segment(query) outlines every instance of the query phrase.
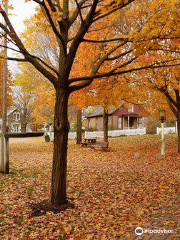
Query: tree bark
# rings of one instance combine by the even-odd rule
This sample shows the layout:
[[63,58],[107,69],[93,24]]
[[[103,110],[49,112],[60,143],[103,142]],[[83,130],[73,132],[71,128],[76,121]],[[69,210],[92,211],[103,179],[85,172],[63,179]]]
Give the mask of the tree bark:
[[66,185],[67,163],[67,156],[68,134],[69,130],[68,113],[68,95],[69,97],[67,90],[61,89],[57,89],[56,92],[55,114],[54,119],[54,144],[53,161],[52,174],[51,195],[51,203],[54,205],[59,206],[67,203],[66,192]]
[[178,142],[178,153],[180,153],[180,111],[178,112],[177,121],[177,128]]
[[104,141],[107,142],[108,142],[108,110],[107,112],[104,108],[103,121],[103,125],[104,137]]
[[77,109],[77,142],[75,143],[80,144],[82,141],[82,113],[81,109]]
[[26,133],[26,125],[25,124],[21,124],[21,133]]
[[27,110],[28,109],[24,108],[21,114],[21,131],[22,133],[26,133],[26,129],[27,123],[26,118],[27,120]]

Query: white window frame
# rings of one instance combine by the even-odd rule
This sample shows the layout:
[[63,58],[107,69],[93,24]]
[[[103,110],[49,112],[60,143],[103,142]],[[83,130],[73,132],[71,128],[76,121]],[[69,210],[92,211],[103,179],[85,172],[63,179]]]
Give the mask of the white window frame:
[[138,120],[138,128],[143,128],[143,118],[141,116]]
[[122,129],[122,117],[118,117],[118,129]]
[[134,104],[132,104],[131,107],[128,108],[128,112],[132,112],[130,113],[134,112]]
[[19,121],[20,119],[20,113],[18,113],[20,112],[16,113],[16,121]]
[[13,114],[13,121],[16,121],[17,115],[15,111]]

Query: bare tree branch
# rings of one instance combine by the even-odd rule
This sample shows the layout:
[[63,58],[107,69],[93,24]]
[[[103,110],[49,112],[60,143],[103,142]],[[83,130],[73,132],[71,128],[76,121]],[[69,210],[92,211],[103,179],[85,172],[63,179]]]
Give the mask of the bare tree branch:
[[[35,68],[47,78],[48,78],[51,83],[55,86],[57,85],[58,81],[58,79],[49,71],[41,64],[40,63],[34,56],[32,58],[32,56],[27,50],[18,36],[7,15],[5,11],[1,9],[0,13],[6,22],[7,25],[9,29],[9,30],[6,28],[2,29],[6,31],[6,32],[16,44],[20,51],[24,56],[26,60],[30,62]],[[0,25],[0,27],[4,27],[2,26]]]
[[75,0],[77,6],[77,10],[78,9],[81,21],[82,26],[84,22],[83,18],[79,4],[77,0]]
[[[141,67],[128,69],[126,70],[121,70],[114,72],[110,71],[105,73],[94,75],[87,76],[74,78],[69,79],[69,84],[75,83],[76,82],[87,81],[92,81],[93,79],[97,79],[105,77],[120,75],[124,74],[138,71],[142,70],[155,69],[167,67],[167,68],[170,67],[180,66],[180,63],[164,64],[169,61],[165,61],[167,62],[160,62],[155,64],[155,63],[153,64]],[[73,85],[69,87],[72,87],[73,89]]]

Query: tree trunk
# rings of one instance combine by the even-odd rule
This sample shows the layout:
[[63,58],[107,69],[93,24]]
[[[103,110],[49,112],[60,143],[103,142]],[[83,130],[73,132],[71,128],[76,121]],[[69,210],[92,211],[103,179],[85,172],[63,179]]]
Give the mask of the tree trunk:
[[21,131],[22,133],[26,133],[26,129],[27,123],[26,122],[27,114],[27,110],[28,109],[24,108],[21,114]]
[[104,108],[103,121],[103,125],[104,137],[104,141],[107,142],[108,142],[108,113]]
[[67,163],[67,156],[68,134],[69,130],[68,113],[68,93],[66,90],[62,89],[57,89],[56,92],[55,114],[54,119],[54,146],[53,161],[52,174],[51,195],[51,203],[54,205],[59,206],[67,203],[66,195],[66,185]]
[[82,113],[81,109],[77,109],[77,142],[75,143],[80,144],[82,141]]
[[180,112],[178,112],[177,121],[177,127],[178,141],[178,153],[180,153]]
[[21,133],[26,133],[26,125],[27,124],[23,123],[21,125]]

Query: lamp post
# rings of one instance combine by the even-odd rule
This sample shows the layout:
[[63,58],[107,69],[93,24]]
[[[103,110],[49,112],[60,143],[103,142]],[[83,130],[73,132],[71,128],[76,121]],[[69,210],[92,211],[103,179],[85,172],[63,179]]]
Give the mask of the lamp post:
[[[4,55],[5,57],[3,61],[3,87],[2,106],[2,119],[1,138],[1,172],[8,174],[9,172],[9,154],[8,139],[6,135],[7,131],[7,58],[7,36],[5,32],[4,37]],[[8,1],[5,1],[4,9],[8,15]],[[6,21],[4,21],[5,28],[7,26]]]
[[161,138],[162,142],[161,151],[161,155],[164,156],[165,154],[165,144],[164,129],[164,123],[166,120],[166,111],[162,109],[162,110],[159,111],[159,119],[161,123],[161,130],[162,128],[161,134],[162,132]]

